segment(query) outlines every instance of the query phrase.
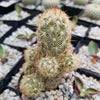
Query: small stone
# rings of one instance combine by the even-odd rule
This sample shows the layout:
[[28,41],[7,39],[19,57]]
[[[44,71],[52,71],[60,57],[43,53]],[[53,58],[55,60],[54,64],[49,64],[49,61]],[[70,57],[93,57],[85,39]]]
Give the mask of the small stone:
[[44,93],[48,96],[52,95],[50,94],[52,93],[47,91]]
[[59,96],[57,100],[63,100],[63,96],[60,96],[60,98]]
[[62,89],[63,87],[63,85],[59,85],[59,89]]
[[44,93],[40,93],[39,96],[41,97],[45,97],[45,94]]
[[64,100],[68,100],[68,98],[66,97],[64,97]]
[[45,100],[41,97],[37,97],[39,98],[36,98],[36,100]]
[[61,91],[57,91],[57,95],[60,96],[62,95],[62,92]]
[[66,80],[63,78],[61,79],[61,83],[65,83]]
[[55,95],[56,93],[56,91],[52,90],[50,91],[52,95]]
[[58,98],[58,96],[56,95],[54,95],[54,100],[57,100]]
[[47,100],[54,100],[54,97],[51,95],[50,95]]

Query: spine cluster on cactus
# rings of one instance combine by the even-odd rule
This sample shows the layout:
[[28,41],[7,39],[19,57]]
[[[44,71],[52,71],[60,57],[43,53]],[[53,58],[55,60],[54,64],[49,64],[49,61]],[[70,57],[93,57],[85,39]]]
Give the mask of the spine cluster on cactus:
[[44,77],[55,77],[53,76],[57,75],[59,66],[58,63],[55,58],[50,57],[46,57],[41,59],[40,59],[37,65],[38,70],[40,74]]
[[49,9],[43,13],[39,20],[39,24],[36,34],[37,32],[38,40],[38,46],[33,48],[33,47],[28,48],[24,53],[25,63],[23,66],[24,76],[21,81],[20,89],[22,93],[28,97],[36,97],[43,89],[45,90],[55,89],[60,82],[60,80],[63,75],[65,71],[69,71],[76,70],[79,66],[79,62],[78,57],[74,54],[72,54],[71,49],[70,40],[71,42],[71,30],[72,28],[71,23],[69,20],[69,18],[64,12],[57,8],[51,8]]
[[30,63],[35,63],[36,59],[37,60],[42,56],[41,47],[28,47],[30,48],[26,48],[28,49],[24,51],[24,55],[25,61],[29,62]]
[[26,75],[28,76],[24,76],[21,81],[20,90],[25,96],[30,97],[36,97],[40,92],[44,90],[43,87],[43,82],[41,81],[42,80],[37,77],[33,75]]
[[73,0],[74,3],[78,5],[85,5],[90,1],[88,0]]
[[88,4],[86,7],[85,12],[87,16],[93,19],[97,19],[98,21],[100,18],[100,5],[98,4]]
[[22,0],[23,4],[30,5],[38,3],[37,2],[37,0]]
[[72,71],[78,69],[80,65],[80,61],[77,55],[75,54],[68,54],[65,59],[64,66],[63,64],[64,69],[68,71]]
[[58,7],[60,3],[60,0],[42,0],[42,6],[43,4],[45,8],[54,7]]

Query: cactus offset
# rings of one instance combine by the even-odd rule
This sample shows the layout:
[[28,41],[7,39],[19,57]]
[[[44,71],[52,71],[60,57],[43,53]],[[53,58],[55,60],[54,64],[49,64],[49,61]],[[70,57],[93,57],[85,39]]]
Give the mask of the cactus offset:
[[51,78],[46,78],[44,81],[45,90],[49,90],[56,89],[57,85],[61,82],[61,76],[59,75],[56,76]]
[[62,53],[64,54],[66,52],[66,48],[70,42],[71,38],[71,28],[69,18],[64,12],[59,9],[55,8],[51,8],[53,9],[48,9],[48,10],[44,12],[40,19],[40,21],[37,33],[38,33],[38,36],[41,42],[42,47],[43,51],[47,53],[48,55],[49,53],[51,57],[52,54],[52,56],[56,56]]
[[55,58],[47,57],[43,58],[38,61],[37,67],[40,74],[44,77],[55,77],[53,76],[57,75],[59,66],[58,63]]
[[98,19],[99,21],[100,17],[100,5],[98,4],[88,4],[86,7],[85,12],[87,16],[93,19]]
[[26,75],[28,76],[24,76],[21,81],[20,86],[20,90],[25,96],[30,97],[34,97],[38,96],[38,95],[42,90],[43,92],[43,82],[37,77],[33,75]]
[[42,5],[45,5],[43,6],[47,8],[52,7],[58,7],[60,3],[60,0],[42,0]]
[[42,54],[40,45],[39,47],[31,47],[27,48],[24,52],[24,57],[27,62],[31,63],[35,63],[35,61],[37,61],[40,57],[41,59]]
[[34,66],[35,65],[28,62],[25,62],[22,67],[23,71],[25,75],[29,75],[36,72],[36,67]]
[[73,71],[79,68],[80,65],[80,61],[77,55],[75,54],[70,54],[70,53],[66,56],[65,61],[63,65],[63,69],[67,71]]
[[37,2],[37,0],[22,0],[23,4],[28,5],[36,4]]
[[88,4],[89,0],[73,0],[74,3],[78,5],[84,5]]

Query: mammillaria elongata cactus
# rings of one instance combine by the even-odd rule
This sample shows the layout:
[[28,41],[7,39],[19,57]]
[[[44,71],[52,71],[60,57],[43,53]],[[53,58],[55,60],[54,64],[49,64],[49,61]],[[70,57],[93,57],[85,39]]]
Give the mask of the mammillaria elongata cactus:
[[78,5],[85,5],[90,1],[88,0],[73,0],[74,3]]
[[60,0],[42,0],[42,6],[43,4],[45,8],[54,7],[58,7],[60,3]]
[[87,16],[93,19],[95,19],[100,20],[100,5],[98,4],[88,4],[86,7],[85,12]]
[[23,3],[27,5],[34,4],[36,4],[37,0],[22,0]]
[[[20,89],[24,95],[27,95],[27,97],[34,97],[38,96],[39,92],[43,90],[48,90],[56,88],[59,83],[60,83],[61,77],[63,77],[64,72],[69,71],[76,70],[79,66],[79,62],[78,57],[75,56],[77,55],[72,54],[70,46],[71,36],[71,28],[69,18],[64,12],[57,8],[51,8],[44,12],[40,18],[40,20],[38,28],[36,34],[37,32],[38,40],[38,46],[35,48],[31,47],[26,50],[24,54],[25,59],[26,61],[24,65],[23,64],[24,76],[21,81]],[[30,83],[31,80],[36,80],[34,82]],[[37,92],[38,86],[39,88],[39,90]],[[36,91],[32,91],[35,89]],[[30,80],[29,82],[26,81]],[[37,83],[39,86],[36,85]],[[28,87],[29,85],[29,89]],[[26,90],[23,90],[24,89]]]

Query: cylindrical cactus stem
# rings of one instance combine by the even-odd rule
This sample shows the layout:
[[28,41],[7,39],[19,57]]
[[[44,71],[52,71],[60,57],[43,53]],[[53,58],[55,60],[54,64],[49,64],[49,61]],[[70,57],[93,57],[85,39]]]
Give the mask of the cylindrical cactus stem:
[[43,13],[43,14],[40,18],[39,26],[37,32],[38,36],[42,46],[43,52],[52,55],[50,56],[54,56],[58,55],[58,57],[60,53],[63,53],[64,55],[67,46],[69,45],[69,41],[71,40],[71,28],[69,18],[66,14],[66,13],[60,10],[61,9],[54,8],[50,8],[52,9],[49,9]]

